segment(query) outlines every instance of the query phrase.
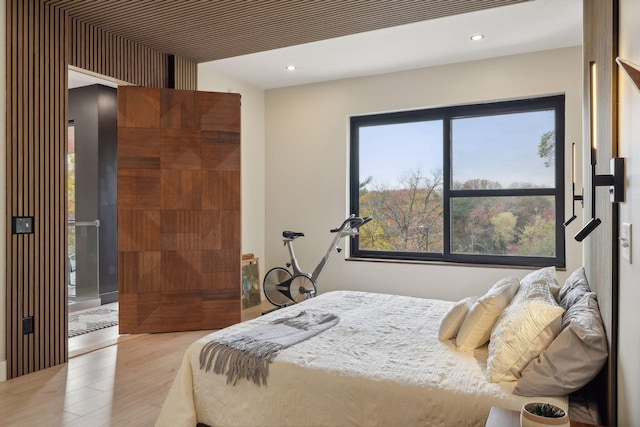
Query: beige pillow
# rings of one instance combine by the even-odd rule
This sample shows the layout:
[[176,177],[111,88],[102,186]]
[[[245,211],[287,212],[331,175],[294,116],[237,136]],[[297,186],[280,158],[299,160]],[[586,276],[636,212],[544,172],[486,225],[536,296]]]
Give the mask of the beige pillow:
[[549,288],[555,300],[557,301],[558,295],[560,290],[560,286],[557,281],[555,267],[546,267],[532,272],[526,275],[520,282],[522,287],[527,287],[531,285],[539,285],[546,284]]
[[456,336],[469,310],[478,297],[472,296],[473,297],[468,297],[454,304],[442,318],[439,329],[439,340],[443,341],[448,340]]
[[562,330],[546,350],[541,353],[539,357],[531,361],[522,372],[522,376],[519,380],[514,390],[514,394],[526,396],[541,396],[564,395],[575,392],[584,386],[598,374],[608,357],[608,345],[596,298],[595,293],[587,293],[570,307],[563,317]]
[[556,302],[547,285],[543,283],[530,282],[522,288],[518,292],[497,322],[490,336],[489,351],[487,363],[487,377],[490,382],[509,381],[514,381],[519,378],[523,369],[544,350],[546,349],[560,331],[562,324],[562,315],[564,311]]
[[508,277],[500,280],[491,287],[489,291],[472,305],[459,330],[456,339],[456,346],[464,350],[479,348],[488,342],[492,329],[498,319],[517,291],[520,283],[516,277]]

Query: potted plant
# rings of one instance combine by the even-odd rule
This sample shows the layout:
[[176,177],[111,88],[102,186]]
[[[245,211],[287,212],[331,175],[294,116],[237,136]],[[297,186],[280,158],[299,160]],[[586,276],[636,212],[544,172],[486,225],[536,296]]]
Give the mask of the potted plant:
[[521,412],[521,427],[559,426],[564,426],[569,427],[570,421],[567,412],[558,406],[548,403],[531,402],[523,405]]

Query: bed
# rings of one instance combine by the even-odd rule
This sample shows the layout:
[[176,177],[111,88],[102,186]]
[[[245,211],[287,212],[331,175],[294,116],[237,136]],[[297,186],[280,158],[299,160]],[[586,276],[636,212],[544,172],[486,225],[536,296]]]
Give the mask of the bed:
[[[568,408],[568,396],[554,396],[534,398],[514,394],[515,381],[487,382],[488,346],[465,350],[456,347],[456,340],[438,340],[441,318],[455,306],[454,302],[391,295],[348,291],[335,291],[213,333],[193,343],[187,351],[159,416],[156,426],[193,427],[198,423],[214,426],[405,426],[411,425],[432,426],[484,426],[492,405],[519,410],[526,401],[541,400]],[[207,342],[247,331],[284,316],[294,315],[303,310],[308,312],[333,313],[341,318],[335,326],[307,340],[282,350],[270,366],[266,385],[258,385],[242,379],[234,385],[227,385],[225,376],[201,370],[199,366],[200,351]]]

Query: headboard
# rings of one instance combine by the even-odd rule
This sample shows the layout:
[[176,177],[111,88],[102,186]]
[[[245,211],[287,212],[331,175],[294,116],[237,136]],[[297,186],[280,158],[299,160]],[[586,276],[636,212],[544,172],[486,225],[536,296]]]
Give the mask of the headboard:
[[[583,82],[584,86],[583,97],[583,185],[585,189],[591,189],[591,174],[590,155],[592,144],[597,144],[596,163],[603,166],[597,167],[597,173],[608,170],[609,160],[617,155],[617,128],[616,124],[617,84],[617,69],[614,61],[617,54],[617,1],[583,0]],[[596,215],[603,223],[583,241],[583,256],[586,274],[591,288],[597,295],[609,345],[609,359],[603,370],[593,385],[598,389],[599,410],[603,423],[607,425],[617,425],[617,354],[618,318],[618,205],[610,202],[608,192],[604,189],[595,192],[595,201],[590,191],[584,192],[584,222],[589,221],[594,202]],[[589,69],[593,62],[596,66],[594,115],[597,119],[596,131],[592,136],[591,93],[591,85]],[[600,392],[606,388],[606,396]]]

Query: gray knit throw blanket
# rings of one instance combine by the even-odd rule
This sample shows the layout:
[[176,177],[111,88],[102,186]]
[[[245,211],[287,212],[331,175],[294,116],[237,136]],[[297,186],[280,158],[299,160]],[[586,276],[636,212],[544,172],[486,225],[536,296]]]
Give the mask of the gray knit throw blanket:
[[336,315],[320,313],[309,313],[303,311],[293,317],[281,318],[255,328],[249,331],[213,340],[204,345],[200,353],[200,368],[207,372],[212,369],[217,374],[227,374],[227,384],[236,384],[239,379],[244,378],[252,381],[258,385],[266,385],[269,365],[281,350],[291,346],[314,336],[338,323],[339,319]]

